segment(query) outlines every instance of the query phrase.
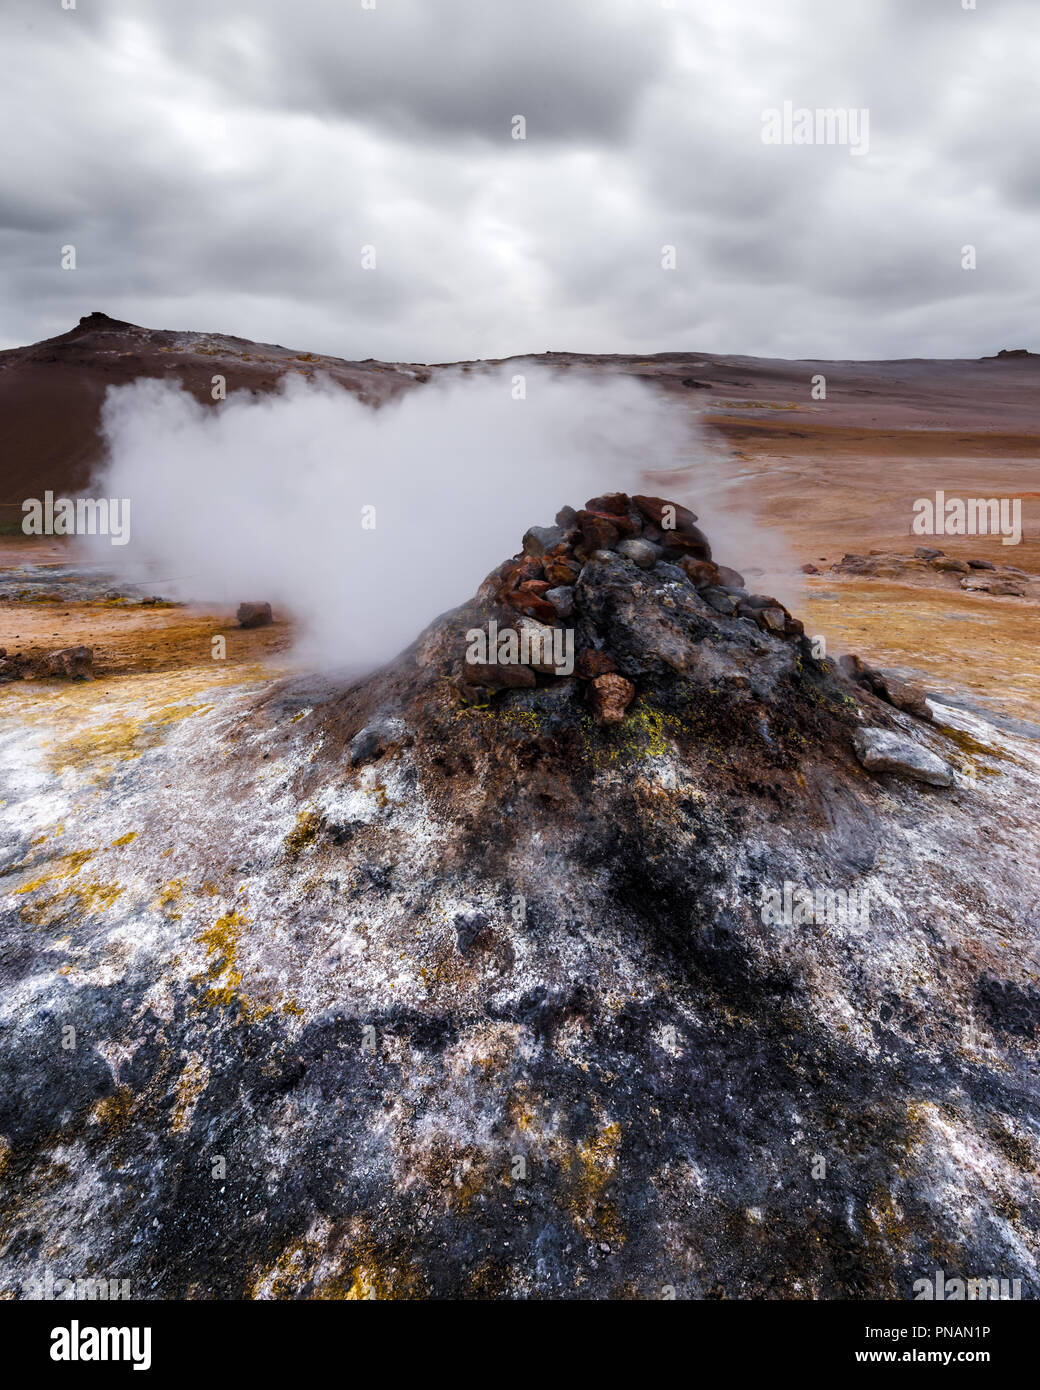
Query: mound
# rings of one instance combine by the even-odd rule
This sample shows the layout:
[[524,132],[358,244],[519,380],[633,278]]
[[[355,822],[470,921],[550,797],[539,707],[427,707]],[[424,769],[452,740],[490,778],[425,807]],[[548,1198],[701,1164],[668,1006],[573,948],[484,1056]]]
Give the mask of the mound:
[[[922,721],[892,701],[901,693],[853,662],[847,674],[815,656],[796,619],[715,561],[692,513],[662,499],[613,494],[531,532],[467,605],[437,620],[396,663],[344,692],[294,683],[165,725],[137,757],[67,770],[45,792],[24,761],[3,771],[2,823],[26,828],[61,819],[60,849],[23,829],[5,866],[4,977],[17,1004],[3,1030],[4,1278],[16,1290],[41,1267],[103,1270],[149,1296],[312,1297],[910,1298],[917,1278],[1002,1276],[1036,1286],[1037,853],[1018,808],[1036,800],[1036,750],[933,703]],[[942,765],[946,786],[913,780],[930,758]]]

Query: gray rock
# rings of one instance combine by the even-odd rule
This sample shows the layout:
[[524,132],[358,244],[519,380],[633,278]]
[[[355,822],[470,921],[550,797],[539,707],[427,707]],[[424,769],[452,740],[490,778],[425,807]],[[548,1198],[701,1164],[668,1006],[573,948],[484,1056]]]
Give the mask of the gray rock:
[[633,562],[641,569],[651,569],[659,559],[661,554],[660,548],[651,542],[638,538],[629,538],[619,542],[616,548],[617,552]]
[[523,549],[525,554],[536,556],[542,556],[564,540],[566,535],[564,528],[560,526],[546,527],[535,526],[530,528],[523,536]]
[[271,605],[266,603],[243,603],[239,605],[236,616],[240,626],[244,628],[254,628],[270,624],[273,620]]
[[701,597],[716,611],[726,616],[731,616],[737,611],[738,599],[720,588],[708,587],[701,590]]
[[654,576],[667,581],[681,583],[688,586],[690,582],[685,572],[677,566],[667,561],[660,560],[654,567]]
[[560,586],[546,591],[544,597],[554,608],[559,618],[566,618],[572,615],[573,609],[573,586]]
[[893,772],[936,786],[947,787],[953,785],[953,776],[947,764],[936,755],[911,739],[897,732],[875,728],[861,728],[854,734],[853,743],[857,756],[864,767],[870,772]]
[[353,766],[357,766],[382,754],[394,742],[400,739],[403,729],[402,721],[383,718],[366,725],[350,742],[348,752],[348,761]]
[[944,552],[938,549],[921,546],[915,549],[914,554],[915,558],[929,560],[943,556]]

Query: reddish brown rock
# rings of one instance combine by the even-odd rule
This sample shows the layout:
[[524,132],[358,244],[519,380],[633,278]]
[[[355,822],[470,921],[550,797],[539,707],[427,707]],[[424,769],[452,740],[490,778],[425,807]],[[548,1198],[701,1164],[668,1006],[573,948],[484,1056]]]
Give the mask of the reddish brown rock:
[[38,669],[41,676],[78,680],[92,680],[93,649],[86,646],[76,646],[50,652],[40,660]]
[[585,503],[585,511],[606,513],[625,517],[627,519],[632,503],[628,495],[623,493],[612,493],[591,499]]
[[690,555],[683,555],[678,562],[679,567],[683,569],[696,588],[718,587],[723,583],[720,572],[712,562],[697,559]]
[[716,565],[720,583],[723,587],[743,589],[747,586],[744,576],[735,570],[725,565]]
[[690,526],[681,531],[664,529],[661,541],[666,557],[673,557],[681,554],[685,554],[702,561],[711,561],[712,553],[707,537],[695,526]]
[[635,686],[625,678],[615,673],[609,673],[597,676],[591,681],[590,689],[592,702],[598,722],[607,725],[619,723],[624,719],[625,713],[635,694]]
[[575,665],[576,672],[580,677],[591,680],[601,675],[617,672],[615,663],[608,653],[591,648],[587,648],[579,654]]
[[586,556],[600,549],[610,549],[620,538],[620,531],[610,520],[595,516],[587,512],[581,512],[577,518],[581,536],[579,551]]
[[[651,523],[663,531],[669,530],[682,531],[695,527],[697,516],[683,506],[659,497],[644,495],[634,495],[630,500],[641,514]],[[663,526],[664,507],[671,508],[674,513],[674,528]]]

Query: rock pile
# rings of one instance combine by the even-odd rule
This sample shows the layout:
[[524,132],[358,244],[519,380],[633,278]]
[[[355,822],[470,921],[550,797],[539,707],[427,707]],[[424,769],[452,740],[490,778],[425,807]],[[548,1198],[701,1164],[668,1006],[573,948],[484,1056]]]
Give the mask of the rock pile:
[[[1030,585],[1037,577],[1015,566],[999,565],[978,557],[956,558],[934,547],[920,546],[910,555],[884,551],[872,551],[866,555],[847,553],[831,567],[832,573],[858,577],[903,580],[919,579],[927,582],[945,584],[946,580],[954,581],[963,590],[999,596],[1030,597]],[[802,573],[820,573],[813,565],[802,567]]]
[[[635,695],[645,656],[641,642],[627,642],[627,652],[613,649],[609,627],[627,598],[619,591],[611,599],[607,592],[618,585],[638,601],[654,583],[661,606],[680,622],[684,616],[695,619],[693,636],[699,640],[718,630],[720,622],[738,623],[782,642],[803,638],[804,628],[775,597],[750,593],[740,572],[714,561],[709,541],[697,525],[697,516],[682,505],[658,497],[617,492],[591,498],[580,511],[564,506],[551,527],[532,526],[524,535],[522,550],[489,575],[478,596],[500,624],[519,631],[539,626],[544,640],[562,623],[572,630],[576,647],[573,675],[586,686],[585,699],[602,724],[619,723]],[[539,663],[524,664],[462,661],[454,685],[464,704],[486,704],[499,691],[549,685],[572,674],[569,668]],[[664,662],[681,672],[688,653],[677,633],[670,652],[663,653]],[[668,586],[679,586],[677,594],[666,592]]]

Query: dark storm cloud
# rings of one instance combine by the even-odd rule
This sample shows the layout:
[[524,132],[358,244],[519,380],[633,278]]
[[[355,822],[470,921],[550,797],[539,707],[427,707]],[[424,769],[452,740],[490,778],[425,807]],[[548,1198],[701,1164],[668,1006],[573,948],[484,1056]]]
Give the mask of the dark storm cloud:
[[[0,175],[0,338],[6,345],[62,331],[94,307],[149,325],[209,328],[354,356],[433,360],[569,347],[603,351],[681,349],[820,356],[973,355],[1032,340],[1040,299],[1033,264],[1040,194],[1035,158],[1040,11],[1032,0],[912,0],[730,0],[723,6],[655,0],[374,0],[225,0],[78,0],[74,11],[49,0],[6,0],[0,23],[0,109],[6,141]],[[762,143],[762,111],[788,101],[802,107],[869,108],[869,151]],[[76,246],[77,270],[59,269],[61,246]],[[977,247],[978,270],[960,268],[965,244]],[[362,269],[361,247],[375,246],[376,270]],[[526,141],[510,138],[515,115],[526,118]],[[676,268],[662,268],[663,247],[675,246]]]

